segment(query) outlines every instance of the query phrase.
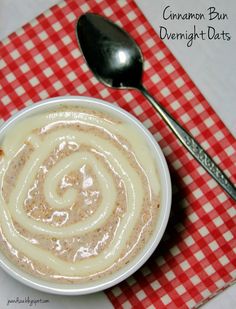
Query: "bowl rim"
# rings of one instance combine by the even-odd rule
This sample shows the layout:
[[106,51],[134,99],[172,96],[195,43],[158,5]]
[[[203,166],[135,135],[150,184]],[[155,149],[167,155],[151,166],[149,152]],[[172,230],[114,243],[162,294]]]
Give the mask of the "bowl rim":
[[[67,295],[83,295],[101,291],[110,288],[126,279],[139,269],[150,257],[159,244],[166,228],[169,218],[172,199],[172,191],[170,174],[166,160],[160,146],[151,133],[137,118],[123,108],[119,107],[116,103],[112,103],[96,98],[85,96],[60,96],[56,97],[52,97],[32,104],[24,108],[9,118],[4,124],[0,126],[0,144],[1,142],[1,138],[5,131],[6,130],[17,121],[21,119],[48,108],[49,110],[54,108],[60,104],[64,105],[69,104],[75,105],[79,103],[93,105],[97,108],[101,108],[107,110],[124,118],[135,125],[143,133],[144,137],[147,137],[149,145],[154,149],[156,159],[158,156],[158,169],[161,169],[162,174],[160,178],[161,188],[161,200],[164,204],[161,208],[162,216],[156,236],[154,231],[148,242],[150,246],[145,245],[136,257],[129,262],[129,268],[122,267],[120,271],[113,273],[112,276],[105,276],[103,280],[99,284],[96,280],[88,284],[58,284],[35,277],[26,273],[21,270],[4,256],[4,254],[0,253],[0,267],[4,270],[11,276],[22,283],[32,288],[52,294]],[[140,260],[136,260],[138,256]],[[110,279],[109,277],[115,277]]]

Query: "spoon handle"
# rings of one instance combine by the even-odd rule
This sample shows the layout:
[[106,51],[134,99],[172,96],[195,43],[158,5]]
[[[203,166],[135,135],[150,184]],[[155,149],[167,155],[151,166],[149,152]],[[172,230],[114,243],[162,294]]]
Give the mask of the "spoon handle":
[[175,120],[172,117],[148,92],[141,84],[138,88],[141,92],[148,100],[151,104],[157,111],[170,128],[179,139],[186,148],[201,165],[234,200],[236,201],[236,189],[234,186],[224,173],[209,156],[194,138],[190,134],[186,132],[184,128]]

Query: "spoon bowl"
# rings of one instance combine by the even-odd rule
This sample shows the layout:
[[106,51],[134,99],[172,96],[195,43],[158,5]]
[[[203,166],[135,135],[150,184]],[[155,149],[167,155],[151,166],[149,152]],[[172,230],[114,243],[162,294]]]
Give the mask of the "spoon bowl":
[[97,79],[108,86],[118,88],[136,88],[141,82],[143,66],[143,58],[140,49],[132,38],[128,36],[126,32],[111,22],[96,14],[87,13],[87,14],[81,16],[77,24],[77,33],[80,47],[86,57],[87,64],[93,72]]
[[96,14],[90,13],[86,13],[79,18],[76,28],[77,38],[82,52],[89,67],[96,77],[100,81],[107,86],[124,89],[125,88],[133,88],[139,90],[147,99],[156,110],[169,127],[185,147],[202,166],[230,196],[236,201],[236,190],[234,186],[223,172],[210,157],[200,145],[152,96],[148,92],[141,83],[143,67],[143,57],[139,47],[131,36],[118,26],[106,18]]

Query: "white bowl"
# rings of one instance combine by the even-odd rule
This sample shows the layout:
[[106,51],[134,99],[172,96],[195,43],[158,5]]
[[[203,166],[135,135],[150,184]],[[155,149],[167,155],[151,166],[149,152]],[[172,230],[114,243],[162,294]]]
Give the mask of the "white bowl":
[[160,211],[156,227],[152,236],[139,254],[126,266],[111,275],[90,283],[72,284],[60,284],[48,282],[28,274],[22,271],[10,262],[4,255],[0,253],[0,266],[13,277],[23,283],[33,288],[46,292],[54,294],[71,295],[81,295],[100,291],[106,289],[115,285],[127,278],[140,268],[148,259],[157,247],[163,235],[168,221],[171,205],[171,200],[172,194],[170,177],[168,167],[164,156],[158,144],[151,134],[136,118],[124,110],[110,103],[97,99],[89,97],[72,96],[59,97],[51,98],[29,106],[17,113],[6,122],[0,129],[0,142],[8,128],[13,125],[18,121],[42,111],[53,109],[57,106],[68,104],[71,105],[89,106],[102,111],[107,111],[112,114],[117,115],[126,121],[133,123],[145,138],[154,154],[159,175],[161,187],[161,196]]

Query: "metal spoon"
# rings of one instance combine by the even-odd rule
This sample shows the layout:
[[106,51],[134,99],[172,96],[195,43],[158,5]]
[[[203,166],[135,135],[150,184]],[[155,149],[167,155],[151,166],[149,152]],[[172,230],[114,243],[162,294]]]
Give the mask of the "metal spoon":
[[236,199],[236,190],[234,186],[227,177],[208,155],[192,136],[188,133],[181,126],[148,92],[141,83],[143,68],[143,58],[140,50],[135,41],[130,37],[128,33],[107,19],[99,15],[91,13],[88,13],[81,16],[78,21],[76,31],[79,44],[88,65],[98,80],[107,86],[123,89],[132,88],[139,90],[147,99],[183,144],[193,156],[225,190],[235,201]]

